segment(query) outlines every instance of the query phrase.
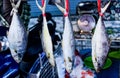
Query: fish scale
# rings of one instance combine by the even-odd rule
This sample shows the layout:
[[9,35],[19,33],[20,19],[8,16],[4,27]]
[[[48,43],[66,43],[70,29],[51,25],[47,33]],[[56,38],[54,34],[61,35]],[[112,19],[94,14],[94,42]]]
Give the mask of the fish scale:
[[41,36],[42,45],[44,52],[45,52],[50,64],[54,67],[55,65],[53,51],[53,46],[51,37],[48,29],[46,17],[45,12],[46,5],[46,0],[45,1],[43,0],[42,1],[42,7],[39,5],[38,0],[36,0],[36,4],[41,11],[42,11],[43,19],[43,24]]
[[18,8],[21,1],[22,0],[19,0],[17,4],[16,5],[12,3],[14,5],[11,13],[13,14],[11,24],[9,29],[8,38],[9,46],[11,53],[12,56],[14,60],[18,63],[21,61],[26,50],[27,42],[27,32],[22,21],[21,20],[17,12],[18,12],[17,9]]
[[[53,50],[52,42],[48,29],[47,24],[43,27],[42,37],[42,41],[43,47],[45,52],[49,52],[47,53],[46,54],[48,58],[52,58],[53,56],[50,52],[54,51]],[[47,23],[45,18],[44,16],[44,24]],[[49,41],[49,39],[50,39],[50,40]],[[47,45],[49,46],[46,46]],[[52,60],[51,61],[52,63]],[[53,64],[53,66],[54,66],[54,65]]]
[[[92,38],[92,59],[94,67],[97,72],[101,72],[100,71],[104,65],[105,62],[109,51],[110,44],[109,43],[108,36],[106,32],[104,23],[101,15],[100,15],[96,26],[94,34]],[[111,1],[109,1],[107,5],[106,3],[106,6],[102,9],[101,10],[101,14],[103,14],[106,10],[108,7]]]
[[[70,26],[70,22],[68,18],[69,17],[65,17],[66,22],[65,20],[65,26],[63,35],[62,46],[64,58],[66,62],[65,64],[67,65],[67,63],[69,64],[71,63],[68,63],[73,61],[74,51],[74,40],[73,36],[72,27],[70,27],[71,25]],[[68,71],[70,71],[69,69]],[[72,66],[72,63],[71,64]],[[67,69],[68,69],[68,68],[67,67]]]
[[[104,64],[108,54],[109,48],[108,38],[105,31],[105,27],[102,25],[98,23],[96,27],[96,30],[94,31],[96,31],[94,35],[93,34],[92,43],[92,55],[93,63],[95,67],[96,70],[99,71],[99,69],[103,67]],[[97,22],[101,21],[101,17],[100,19],[99,17],[100,20]],[[102,45],[105,44],[107,45]],[[104,60],[103,58],[104,56]],[[97,60],[94,60],[95,59]]]
[[70,73],[72,71],[73,67],[74,56],[75,48],[75,43],[73,31],[72,25],[68,16],[69,12],[68,13],[69,7],[68,0],[65,0],[65,9],[56,3],[55,3],[58,8],[58,10],[59,8],[62,13],[63,11],[65,21],[64,19],[64,29],[63,33],[62,46],[64,60],[65,68],[68,73]]
[[74,42],[74,38],[73,34],[72,27],[68,18],[69,17],[65,17],[65,26],[63,35],[62,44],[63,54],[65,61],[66,70],[70,73],[72,69],[73,62],[74,52],[75,49],[74,44],[75,46]]

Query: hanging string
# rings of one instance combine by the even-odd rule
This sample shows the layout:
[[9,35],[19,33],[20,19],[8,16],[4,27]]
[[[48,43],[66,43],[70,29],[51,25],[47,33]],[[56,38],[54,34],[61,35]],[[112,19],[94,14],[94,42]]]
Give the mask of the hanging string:
[[97,1],[98,7],[98,11],[100,14],[101,10],[101,0],[99,0]]
[[44,5],[44,0],[42,0],[42,8]]
[[[42,0],[42,7],[44,7],[44,0]],[[41,14],[43,15],[43,17],[47,15],[45,13]]]
[[99,15],[102,16],[103,16],[103,13],[101,11],[101,0],[97,0],[98,10]]
[[65,6],[66,14],[65,12],[64,17],[68,16],[69,10],[69,1],[67,0],[65,0]]
[[66,11],[69,12],[69,2],[70,1],[66,0],[66,4],[65,8],[66,6]]

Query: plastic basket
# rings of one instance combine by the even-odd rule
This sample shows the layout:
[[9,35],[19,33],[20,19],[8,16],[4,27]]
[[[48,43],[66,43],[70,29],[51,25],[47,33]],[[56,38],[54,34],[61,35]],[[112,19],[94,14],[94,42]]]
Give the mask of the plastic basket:
[[[44,52],[38,56],[40,57],[38,58],[37,59],[33,65],[29,72],[28,78],[58,78],[58,75],[56,66],[54,67],[52,67],[48,61],[48,60]],[[54,56],[55,58],[60,55],[61,55],[61,50],[62,52],[61,47],[61,45],[57,46],[59,47],[54,51]]]

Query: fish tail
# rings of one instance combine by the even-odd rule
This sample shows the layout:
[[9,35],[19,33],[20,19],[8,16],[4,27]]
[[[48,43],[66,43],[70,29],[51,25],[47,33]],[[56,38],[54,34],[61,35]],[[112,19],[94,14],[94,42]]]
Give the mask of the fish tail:
[[102,8],[101,7],[101,12],[102,14],[105,13],[105,12],[109,6],[111,2],[111,0],[104,6],[106,7]]
[[69,11],[69,0],[65,0],[65,8],[68,13]]
[[65,11],[65,9],[56,3],[55,4],[62,13],[66,12]]
[[17,50],[11,49],[10,48],[11,54],[14,60],[15,60],[18,64],[21,60],[18,55],[16,51]]
[[10,14],[10,16],[12,16],[14,12],[18,12],[18,9],[20,5],[21,1],[21,0],[18,1],[16,5],[15,5],[14,1],[10,0],[11,4],[13,8]]
[[54,56],[50,56],[49,61],[53,68],[55,65]]

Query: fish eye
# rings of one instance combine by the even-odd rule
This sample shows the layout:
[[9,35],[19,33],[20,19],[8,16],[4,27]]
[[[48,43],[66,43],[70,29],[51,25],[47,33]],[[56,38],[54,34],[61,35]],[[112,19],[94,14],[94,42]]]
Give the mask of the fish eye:
[[98,63],[98,66],[100,66],[100,63]]
[[70,64],[67,64],[68,69],[71,70],[72,66],[72,63],[68,63]]

